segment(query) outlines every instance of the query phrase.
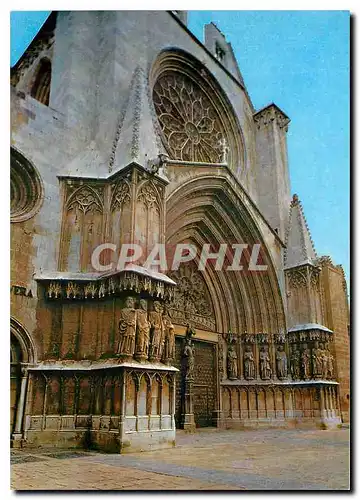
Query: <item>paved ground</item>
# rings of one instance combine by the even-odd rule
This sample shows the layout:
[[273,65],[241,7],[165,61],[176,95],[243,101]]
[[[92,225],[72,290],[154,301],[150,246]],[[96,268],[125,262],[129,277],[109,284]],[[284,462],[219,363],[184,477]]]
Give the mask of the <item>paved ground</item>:
[[248,489],[285,490],[349,490],[349,429],[326,430],[293,430],[221,431],[214,429],[204,429],[193,435],[185,434],[180,430],[177,434],[177,447],[173,449],[126,455],[113,455],[94,453],[52,450],[36,451],[12,451],[11,488],[18,490],[111,490],[233,490]]

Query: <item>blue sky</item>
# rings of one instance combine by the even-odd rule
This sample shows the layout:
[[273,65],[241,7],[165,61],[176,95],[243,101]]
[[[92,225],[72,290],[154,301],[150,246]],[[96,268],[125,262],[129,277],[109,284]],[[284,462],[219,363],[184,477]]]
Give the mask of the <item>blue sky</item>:
[[[350,16],[348,11],[191,11],[188,18],[189,29],[202,41],[204,24],[213,21],[232,45],[254,107],[258,109],[274,101],[291,119],[288,135],[289,163],[292,193],[297,193],[302,203],[318,255],[330,255],[336,264],[343,264],[347,277],[350,271],[349,242],[350,220],[349,202],[350,192],[350,168],[349,39]],[[11,65],[15,64],[46,18],[49,12],[11,12]]]

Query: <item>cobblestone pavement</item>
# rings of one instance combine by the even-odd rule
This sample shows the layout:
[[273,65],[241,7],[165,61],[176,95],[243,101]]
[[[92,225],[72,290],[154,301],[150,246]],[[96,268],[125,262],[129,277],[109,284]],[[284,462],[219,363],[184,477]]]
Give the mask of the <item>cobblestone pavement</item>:
[[92,489],[103,490],[221,490],[258,489],[277,490],[349,490],[349,429],[326,430],[266,430],[244,431],[205,429],[191,435],[178,430],[176,448],[135,454],[121,455],[52,450],[12,451],[11,488],[19,490],[57,489],[86,490]]

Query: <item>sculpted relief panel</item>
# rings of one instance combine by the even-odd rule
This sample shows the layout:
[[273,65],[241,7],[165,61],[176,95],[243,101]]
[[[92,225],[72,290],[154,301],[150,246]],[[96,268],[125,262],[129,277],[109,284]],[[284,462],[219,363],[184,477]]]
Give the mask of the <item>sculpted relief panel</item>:
[[189,322],[200,328],[205,330],[216,331],[216,326],[215,317],[210,295],[203,277],[199,271],[190,266],[180,266],[179,271],[174,271],[170,274],[170,278],[174,280],[177,284],[174,291],[174,296],[169,306],[174,323],[175,322],[182,325],[187,325]]

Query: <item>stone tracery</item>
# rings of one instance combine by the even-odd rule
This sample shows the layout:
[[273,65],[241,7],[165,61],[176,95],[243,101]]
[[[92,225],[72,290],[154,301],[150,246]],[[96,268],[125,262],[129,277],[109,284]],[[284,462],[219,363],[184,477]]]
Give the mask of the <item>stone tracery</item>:
[[169,152],[173,158],[185,161],[191,161],[217,163],[222,162],[225,136],[225,132],[218,114],[213,104],[202,89],[187,75],[172,71],[165,74],[158,79],[153,90],[153,96],[155,108],[167,145]]

